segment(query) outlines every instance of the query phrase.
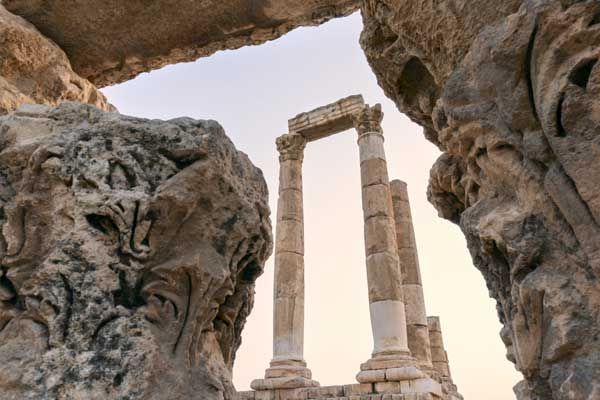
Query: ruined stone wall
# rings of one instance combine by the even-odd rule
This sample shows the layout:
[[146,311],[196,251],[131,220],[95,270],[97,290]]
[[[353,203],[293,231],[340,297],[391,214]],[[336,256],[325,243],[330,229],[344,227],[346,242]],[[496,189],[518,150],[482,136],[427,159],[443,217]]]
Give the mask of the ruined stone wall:
[[231,380],[231,370],[245,320],[253,305],[254,281],[261,274],[272,245],[267,188],[261,172],[236,149],[216,122],[183,118],[167,121],[152,121],[103,112],[93,107],[74,103],[63,103],[60,107],[26,106],[0,119],[0,383],[2,400],[80,399],[230,400],[236,395]]
[[519,400],[590,399],[600,398],[600,201],[599,141],[596,133],[600,116],[597,105],[600,85],[600,5],[594,1],[469,1],[427,2],[408,0],[364,0],[362,4],[365,27],[361,42],[370,63],[387,95],[409,116],[424,127],[426,137],[444,151],[430,173],[429,199],[443,217],[461,226],[476,267],[482,272],[492,297],[496,299],[499,318],[503,325],[501,336],[507,347],[509,358],[526,379],[515,388]]

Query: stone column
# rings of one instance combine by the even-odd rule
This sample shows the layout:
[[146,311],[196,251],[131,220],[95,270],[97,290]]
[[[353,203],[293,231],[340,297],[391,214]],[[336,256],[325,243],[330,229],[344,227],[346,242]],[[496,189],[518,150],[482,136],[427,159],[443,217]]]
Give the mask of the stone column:
[[439,374],[444,392],[447,393],[450,400],[455,400],[462,399],[462,395],[459,394],[456,386],[453,381],[451,376],[447,354],[443,341],[440,318],[438,317],[431,316],[427,318],[431,349],[432,363],[435,371]]
[[[358,140],[360,159],[364,223],[364,234],[371,321],[374,343],[373,358],[361,366],[361,372],[357,375],[358,382],[381,381],[386,380],[385,373],[386,368],[414,366],[416,361],[411,356],[408,346],[406,320],[401,271],[397,251],[396,234],[391,195],[384,149],[384,139],[381,126],[383,115],[379,104],[372,108],[367,105],[357,117],[356,126],[359,136]],[[414,368],[412,371],[415,376],[409,375],[413,378],[421,377],[422,373]]]
[[307,368],[303,356],[304,326],[304,237],[302,175],[302,165],[306,141],[303,136],[296,134],[287,134],[277,138],[277,148],[280,154],[280,169],[279,192],[276,229],[274,294],[273,357],[264,379],[254,380],[250,386],[256,390],[264,390],[318,386],[317,382],[311,380],[311,371]]
[[399,258],[401,267],[408,337],[408,345],[412,355],[416,358],[418,365],[421,369],[430,373],[433,372],[427,317],[416,243],[406,183],[399,180],[393,180],[390,184],[394,214]]

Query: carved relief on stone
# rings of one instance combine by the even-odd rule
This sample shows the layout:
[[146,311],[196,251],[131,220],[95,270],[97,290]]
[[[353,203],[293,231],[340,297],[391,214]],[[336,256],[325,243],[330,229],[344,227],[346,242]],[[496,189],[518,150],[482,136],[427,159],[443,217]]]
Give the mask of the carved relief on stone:
[[141,120],[102,112],[87,106],[66,103],[55,109],[31,105],[0,119],[0,225],[0,386],[6,399],[48,398],[213,399],[233,399],[235,394],[230,372],[244,323],[253,301],[253,284],[272,248],[266,186],[261,174],[243,154],[237,152],[220,127],[214,122],[179,119],[165,122]]
[[286,134],[281,136],[276,139],[276,143],[277,149],[280,154],[280,160],[281,162],[289,160],[297,160],[302,161],[304,157],[304,150],[306,146],[306,139],[302,135],[296,134]]
[[381,125],[384,116],[380,104],[376,104],[376,105],[372,107],[367,104],[355,117],[355,127],[359,135],[363,135],[369,133],[377,133],[382,134],[383,132]]

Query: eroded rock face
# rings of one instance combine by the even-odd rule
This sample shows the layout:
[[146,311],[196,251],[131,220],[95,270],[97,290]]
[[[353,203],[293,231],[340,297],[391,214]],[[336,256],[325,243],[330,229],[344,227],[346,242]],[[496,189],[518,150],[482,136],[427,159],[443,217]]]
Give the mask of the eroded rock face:
[[89,81],[80,77],[73,71],[65,53],[55,44],[44,36],[32,25],[23,19],[8,12],[0,3],[0,115],[16,109],[20,105],[26,103],[39,103],[51,105],[56,105],[62,101],[70,100],[88,103],[105,110],[114,110],[103,95]]
[[[519,400],[540,400],[557,399],[590,400],[600,398],[600,142],[598,138],[600,78],[600,3],[591,1],[528,1],[523,3],[478,1],[466,8],[445,11],[437,17],[442,21],[467,20],[471,14],[481,15],[480,23],[464,25],[463,33],[445,32],[446,21],[431,30],[432,37],[448,38],[449,44],[440,48],[439,58],[429,56],[434,41],[429,36],[416,41],[404,28],[404,11],[420,7],[421,1],[365,1],[363,13],[367,25],[361,41],[381,85],[401,109],[426,128],[426,135],[444,152],[432,169],[428,196],[443,217],[461,225],[476,267],[483,273],[492,297],[496,299],[499,317],[504,326],[501,335],[508,349],[508,357],[526,379],[515,388]],[[429,16],[421,9],[413,23],[427,25]],[[456,35],[465,38],[463,50],[452,50]]]
[[233,399],[234,393],[230,372],[246,316],[252,307],[254,283],[271,251],[271,232],[266,187],[262,174],[245,155],[237,151],[216,122],[183,118],[164,122],[131,118],[74,103],[65,103],[58,107],[30,106],[0,118],[0,385],[3,399]]
[[395,101],[401,111],[424,127],[427,138],[439,145],[431,118],[431,113],[442,91],[445,82],[468,51],[470,44],[483,28],[518,10],[521,0],[505,0],[501,1],[485,0],[362,0],[362,9],[364,28],[361,38],[361,45],[380,85],[388,97]]
[[358,9],[358,0],[227,0],[184,1],[178,0],[163,0],[150,2],[142,0],[102,0],[91,3],[69,1],[3,0],[7,9],[31,22],[42,32],[61,46],[67,53],[76,72],[100,87],[129,80],[139,74],[170,64],[198,59],[220,50],[233,49],[248,45],[260,44],[279,37],[299,26],[317,25],[330,19],[348,14]]

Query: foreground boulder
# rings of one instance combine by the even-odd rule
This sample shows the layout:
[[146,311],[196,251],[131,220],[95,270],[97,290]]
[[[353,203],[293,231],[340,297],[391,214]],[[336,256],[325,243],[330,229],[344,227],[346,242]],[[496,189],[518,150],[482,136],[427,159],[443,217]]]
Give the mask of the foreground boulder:
[[61,46],[67,53],[76,72],[101,87],[129,80],[141,73],[179,62],[193,61],[221,50],[235,49],[248,45],[260,44],[280,37],[296,27],[318,25],[332,18],[348,15],[358,9],[359,0],[312,0],[308,1],[288,0],[205,0],[201,1],[159,0],[150,2],[143,0],[97,0],[93,2],[62,0],[45,1],[25,0],[3,0],[7,9],[31,22],[42,32]]
[[164,122],[132,118],[74,103],[65,103],[57,108],[30,105],[0,119],[0,385],[3,399],[231,399],[235,396],[230,373],[244,323],[253,303],[254,283],[271,251],[271,231],[266,187],[262,174],[243,154],[237,151],[216,122],[183,118]]
[[[361,43],[382,87],[404,112],[425,128],[426,136],[444,152],[431,171],[429,197],[441,216],[459,224],[465,235],[476,267],[484,274],[491,296],[495,299],[509,358],[526,379],[515,388],[519,400],[591,400],[600,398],[600,150],[600,96],[600,3],[593,1],[477,1],[365,0],[363,10],[365,25]],[[419,27],[418,33],[408,27]]]
[[103,94],[96,89],[89,81],[80,77],[71,69],[71,65],[64,52],[55,44],[40,33],[34,26],[23,19],[8,12],[0,2],[0,115],[16,109],[20,105],[26,103],[39,103],[51,105],[56,105],[62,101],[69,100],[91,104],[101,109],[108,110],[114,109],[107,101]]

